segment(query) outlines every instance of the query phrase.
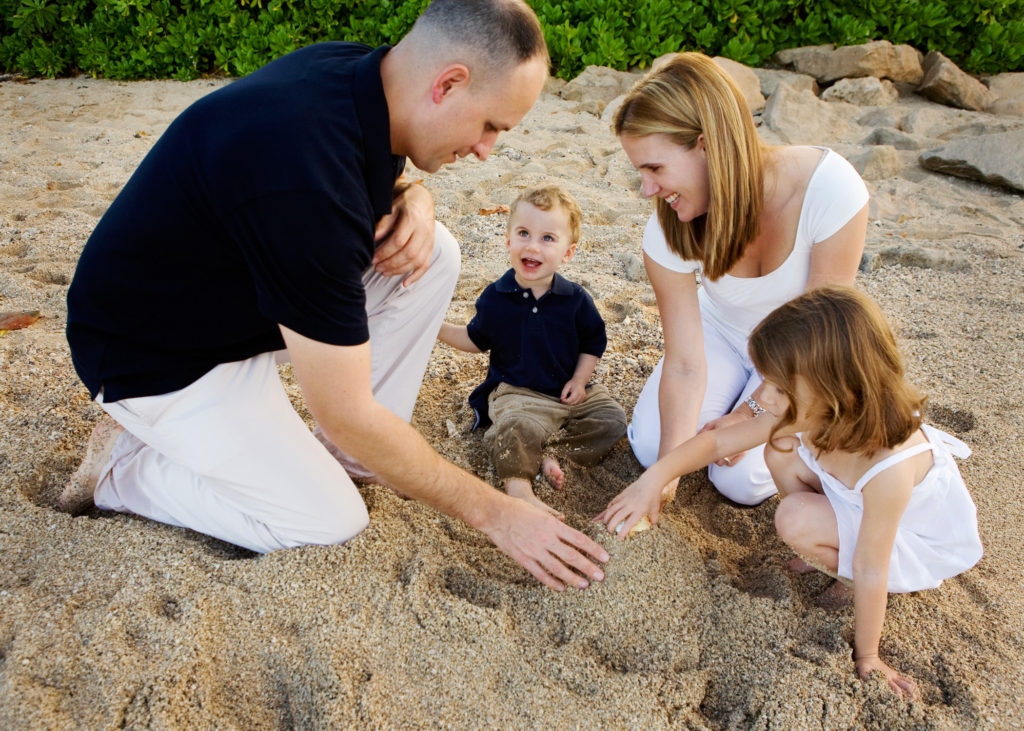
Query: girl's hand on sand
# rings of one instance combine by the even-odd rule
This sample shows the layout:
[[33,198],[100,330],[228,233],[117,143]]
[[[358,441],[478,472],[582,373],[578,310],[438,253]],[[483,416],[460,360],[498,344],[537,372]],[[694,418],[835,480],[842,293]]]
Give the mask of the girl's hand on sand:
[[[698,432],[699,433],[729,426],[744,421],[749,417],[743,415],[736,412],[731,412],[706,423]],[[717,460],[715,464],[719,466],[733,466],[742,459],[747,452],[743,451],[734,455]]]
[[[634,525],[646,515],[652,524],[657,525],[662,504],[662,499],[666,486],[659,484],[646,473],[636,481],[619,493],[594,520],[605,524],[607,530],[612,533],[618,531],[618,540],[624,540]],[[670,484],[674,485],[678,480],[673,480]]]
[[867,681],[872,672],[876,671],[881,673],[885,678],[889,686],[896,694],[909,700],[920,700],[920,693],[916,683],[913,679],[897,672],[876,656],[869,656],[855,660],[855,665],[858,675],[862,680]]
[[422,185],[412,184],[394,199],[392,213],[381,218],[375,230],[376,248],[372,262],[377,273],[387,277],[407,274],[402,284],[409,286],[421,277],[429,267],[430,259],[434,243],[434,229],[435,223],[433,197]]

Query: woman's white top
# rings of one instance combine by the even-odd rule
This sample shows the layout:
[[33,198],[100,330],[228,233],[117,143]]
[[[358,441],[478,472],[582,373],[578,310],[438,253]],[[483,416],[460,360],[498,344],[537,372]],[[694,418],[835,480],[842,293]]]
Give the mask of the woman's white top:
[[[778,268],[761,277],[743,278],[725,274],[716,281],[702,279],[699,297],[702,311],[724,326],[745,339],[759,322],[774,309],[804,292],[808,278],[813,245],[834,235],[862,209],[869,197],[866,186],[854,167],[842,156],[828,148],[819,148],[824,152],[808,183],[804,197],[792,252]],[[671,251],[655,214],[647,222],[643,236],[643,251],[655,262],[670,270],[683,273],[701,272],[701,261],[686,260]]]

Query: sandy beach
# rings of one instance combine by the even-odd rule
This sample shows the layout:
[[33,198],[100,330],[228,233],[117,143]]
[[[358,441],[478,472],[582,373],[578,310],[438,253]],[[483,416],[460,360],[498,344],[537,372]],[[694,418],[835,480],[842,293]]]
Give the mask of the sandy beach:
[[[885,661],[919,681],[923,699],[909,704],[895,697],[877,677],[866,683],[855,678],[851,656],[854,610],[826,611],[814,603],[830,579],[787,572],[791,553],[773,531],[774,498],[755,508],[741,508],[720,497],[702,473],[686,476],[658,528],[619,543],[591,521],[608,500],[642,472],[624,439],[596,469],[568,468],[563,492],[541,485],[537,493],[610,550],[607,579],[585,591],[548,591],[470,527],[373,484],[362,489],[372,518],[369,529],[345,546],[309,547],[260,556],[187,530],[94,510],[73,518],[53,506],[83,454],[87,435],[101,414],[74,373],[64,335],[66,291],[87,235],[147,151],[178,112],[228,80],[119,82],[82,78],[0,82],[0,311],[40,311],[38,322],[0,337],[0,723],[6,729],[97,728],[354,728],[1011,729],[1024,727],[1024,593],[1021,589],[1024,454],[1024,197],[1017,192],[924,170],[914,150],[898,150],[889,174],[867,178],[872,197],[866,261],[856,284],[879,302],[893,324],[913,382],[929,396],[927,420],[967,442],[975,453],[960,466],[976,503],[985,555],[977,567],[932,591],[891,596],[882,643]],[[589,288],[606,320],[610,344],[595,373],[629,411],[661,354],[660,320],[641,262],[640,235],[651,209],[639,193],[637,177],[603,118],[558,95],[554,82],[520,126],[501,137],[489,161],[463,160],[431,176],[409,170],[434,192],[438,214],[462,243],[463,269],[448,319],[466,322],[481,289],[507,269],[502,207],[535,182],[558,180],[578,198],[584,211],[583,243],[563,274]],[[412,422],[443,456],[495,483],[466,399],[486,371],[486,358],[436,346]],[[898,116],[928,108],[937,121],[931,137],[950,140],[993,116],[954,110],[905,94],[888,109]],[[852,158],[866,148],[847,136],[814,140]],[[281,369],[297,409],[310,420],[286,365]],[[837,103],[854,125],[865,110]]]

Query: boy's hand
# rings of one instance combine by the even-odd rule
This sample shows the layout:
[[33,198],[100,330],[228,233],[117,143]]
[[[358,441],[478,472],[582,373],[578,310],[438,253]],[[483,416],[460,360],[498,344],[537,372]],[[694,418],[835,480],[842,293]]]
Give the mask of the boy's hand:
[[562,403],[570,405],[577,405],[584,402],[587,397],[586,382],[581,383],[574,379],[566,383],[562,391],[560,399]]
[[658,480],[648,471],[617,495],[597,517],[596,521],[604,523],[608,531],[614,533],[621,522],[623,528],[617,533],[620,540],[625,539],[631,529],[642,517],[647,516],[655,526],[658,522],[663,502],[666,484],[658,484]]
[[372,262],[376,272],[384,276],[395,276],[408,273],[402,284],[409,286],[421,277],[428,269],[434,242],[434,208],[433,199],[429,192],[421,185],[414,184],[409,186],[394,199],[392,212],[379,221],[375,230],[376,248]]

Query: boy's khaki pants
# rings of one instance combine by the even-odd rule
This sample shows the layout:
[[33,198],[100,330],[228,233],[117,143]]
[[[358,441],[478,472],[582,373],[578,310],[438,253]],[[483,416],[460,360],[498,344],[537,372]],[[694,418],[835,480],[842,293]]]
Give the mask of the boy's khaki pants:
[[610,395],[603,385],[593,385],[587,389],[587,398],[579,405],[564,405],[558,398],[502,382],[488,397],[488,413],[493,423],[483,437],[500,480],[519,478],[530,480],[539,472],[545,444],[556,448],[571,461],[582,466],[591,466],[599,462],[625,433],[627,420],[623,409]]

